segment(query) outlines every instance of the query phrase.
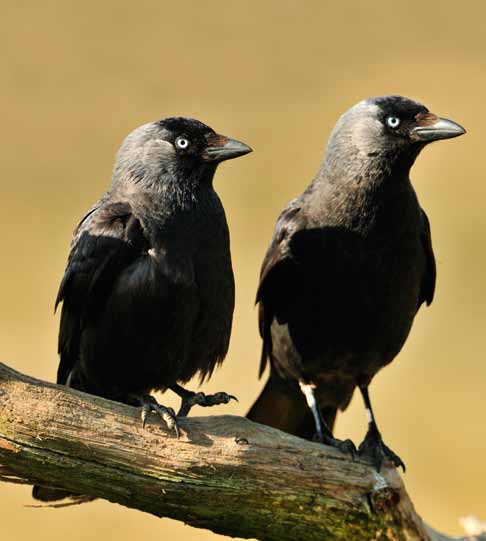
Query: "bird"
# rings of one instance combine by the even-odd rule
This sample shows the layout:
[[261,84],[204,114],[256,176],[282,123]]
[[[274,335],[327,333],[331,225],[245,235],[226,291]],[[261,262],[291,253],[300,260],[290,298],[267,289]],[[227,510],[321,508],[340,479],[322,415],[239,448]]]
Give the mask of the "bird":
[[[225,403],[236,397],[223,392],[210,395],[189,391],[182,386],[197,374],[203,382],[223,360],[228,350],[233,316],[235,289],[230,250],[229,231],[223,206],[212,184],[218,163],[247,154],[253,150],[248,145],[220,134],[198,120],[182,117],[170,117],[138,127],[127,136],[117,153],[110,188],[82,219],[73,235],[66,269],[59,288],[55,307],[62,303],[58,347],[60,358],[56,383],[140,408],[144,426],[149,412],[155,412],[179,438],[177,417],[186,416],[193,405],[208,406]],[[173,390],[182,399],[179,413],[156,402],[150,392]],[[66,496],[66,492],[35,486],[33,496],[49,502]]]
[[[247,416],[254,421],[269,425],[301,437],[316,440],[371,463],[379,473],[384,461],[406,470],[403,460],[384,443],[370,400],[369,386],[376,373],[396,357],[407,339],[415,316],[422,304],[430,305],[433,301],[436,281],[436,268],[428,217],[420,205],[409,175],[411,167],[424,147],[434,141],[456,137],[465,133],[465,129],[453,121],[438,117],[422,104],[403,96],[389,95],[362,100],[341,116],[331,133],[322,163],[316,175],[301,195],[292,200],[280,215],[262,265],[256,298],[262,347],[260,377],[269,363],[271,375]],[[345,411],[357,387],[362,395],[368,420],[366,436],[357,450],[352,440],[339,440],[333,436],[333,427],[338,410]]]

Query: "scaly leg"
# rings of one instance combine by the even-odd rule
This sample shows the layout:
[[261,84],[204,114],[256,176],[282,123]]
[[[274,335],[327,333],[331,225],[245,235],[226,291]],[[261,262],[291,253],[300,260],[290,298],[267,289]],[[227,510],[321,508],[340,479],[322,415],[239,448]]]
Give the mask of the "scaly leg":
[[359,454],[364,457],[369,459],[379,473],[384,459],[390,460],[395,467],[401,467],[404,473],[406,468],[401,458],[397,455],[389,448],[385,444],[377,426],[370,400],[367,385],[359,386],[364,402],[368,418],[368,430],[364,440],[359,447]]
[[182,400],[180,409],[176,417],[186,417],[193,406],[198,405],[204,407],[210,407],[216,405],[229,403],[231,399],[238,401],[237,398],[224,392],[219,392],[212,395],[206,395],[201,392],[196,393],[185,389],[182,386],[175,384],[169,387],[175,393],[180,396]]
[[353,442],[348,439],[343,441],[335,438],[323,418],[315,396],[315,385],[299,382],[300,387],[306,399],[308,405],[313,415],[316,428],[316,437],[319,442],[336,448],[342,452],[351,454],[352,458],[354,459],[356,452],[356,448]]

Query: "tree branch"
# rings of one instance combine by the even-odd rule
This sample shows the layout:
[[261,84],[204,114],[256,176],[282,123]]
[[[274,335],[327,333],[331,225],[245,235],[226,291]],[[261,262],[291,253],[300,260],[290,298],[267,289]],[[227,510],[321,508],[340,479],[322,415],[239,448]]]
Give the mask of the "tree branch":
[[449,539],[427,528],[416,513],[399,476],[394,469],[385,469],[380,475],[363,462],[355,462],[330,448],[303,440],[235,416],[194,417],[181,420],[182,436],[178,441],[153,415],[143,430],[137,409],[24,376],[0,363],[0,481],[44,484],[98,497],[159,516],[169,517],[199,528],[207,528],[220,534],[271,541],[375,540],[442,541]]

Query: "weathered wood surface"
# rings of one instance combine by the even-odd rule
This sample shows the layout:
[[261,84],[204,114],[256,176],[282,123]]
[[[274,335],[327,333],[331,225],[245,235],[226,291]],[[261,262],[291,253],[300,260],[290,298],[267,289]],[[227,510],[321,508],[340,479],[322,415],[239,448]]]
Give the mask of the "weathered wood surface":
[[235,416],[193,417],[181,420],[182,437],[178,440],[152,415],[143,430],[139,410],[22,375],[0,363],[0,480],[51,485],[98,497],[159,516],[168,517],[225,535],[271,541],[378,540],[437,541],[449,539],[428,529],[416,513],[397,472],[387,468],[380,475],[363,462],[355,462],[330,448],[309,442]]

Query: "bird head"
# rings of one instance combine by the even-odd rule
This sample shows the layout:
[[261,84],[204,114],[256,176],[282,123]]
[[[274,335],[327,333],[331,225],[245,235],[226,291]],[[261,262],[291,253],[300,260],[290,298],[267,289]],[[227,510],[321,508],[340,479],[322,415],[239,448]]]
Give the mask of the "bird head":
[[382,96],[368,99],[360,102],[346,112],[338,121],[329,140],[326,156],[327,167],[337,167],[342,164],[349,169],[368,166],[377,170],[377,162],[383,170],[398,168],[409,169],[424,146],[434,141],[456,137],[465,133],[465,129],[457,123],[433,114],[422,104],[401,96]]
[[171,117],[141,126],[130,133],[121,146],[117,155],[113,177],[113,184],[127,180],[156,187],[170,182],[181,187],[189,184],[193,186],[208,181],[210,184],[216,168],[220,162],[244,155],[253,150],[246,144],[217,133],[210,127],[194,119],[181,117]]

